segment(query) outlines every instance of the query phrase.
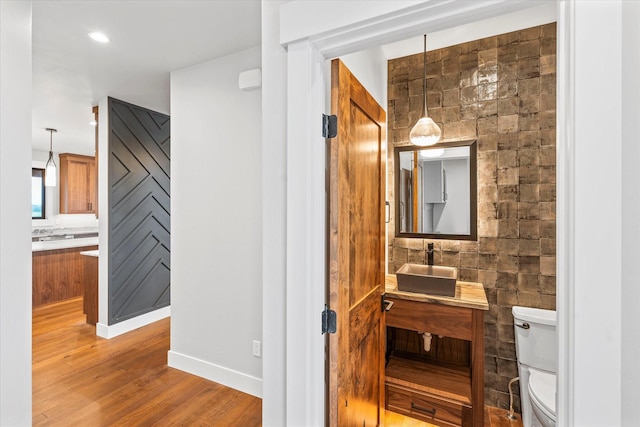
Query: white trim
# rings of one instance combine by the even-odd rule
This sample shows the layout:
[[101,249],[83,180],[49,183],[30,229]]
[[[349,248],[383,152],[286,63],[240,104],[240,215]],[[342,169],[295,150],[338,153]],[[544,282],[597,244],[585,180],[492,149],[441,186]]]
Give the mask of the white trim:
[[622,7],[622,83],[623,90],[622,111],[622,231],[622,303],[621,307],[622,319],[622,354],[621,367],[622,375],[621,426],[640,425],[640,390],[637,386],[640,382],[640,371],[638,364],[640,357],[640,289],[637,282],[640,275],[640,265],[637,261],[640,257],[640,192],[638,186],[640,182],[640,146],[637,135],[637,124],[640,120],[640,82],[637,77],[640,73],[640,28],[637,24],[640,20],[640,2],[623,2]]
[[107,325],[100,322],[96,324],[96,334],[100,337],[110,339],[150,324],[165,318],[170,317],[171,313],[171,307],[167,306],[153,311],[112,325]]
[[32,279],[31,254],[29,237],[31,233],[31,219],[27,216],[31,205],[31,178],[27,168],[31,162],[32,116],[31,1],[0,1],[0,235],[0,426],[24,426],[32,424],[32,332],[31,323]]
[[99,247],[98,286],[98,322],[104,325],[108,324],[109,298],[109,204],[108,194],[109,184],[108,182],[109,156],[108,131],[109,123],[108,98],[104,97],[99,102],[98,106],[99,112],[98,135],[98,207],[99,221],[98,225],[100,242]]
[[285,45],[307,39],[327,58],[333,58],[360,50],[406,39],[426,32],[431,33],[496,16],[543,5],[550,1],[505,0],[473,1],[430,0],[424,1],[369,2],[361,1],[333,1],[330,7],[324,2],[291,1],[281,7],[281,43]]
[[262,337],[263,343],[262,376],[267,393],[263,393],[262,422],[264,426],[284,426],[286,418],[286,373],[287,369],[286,348],[286,233],[287,228],[286,209],[286,170],[287,166],[286,120],[287,102],[286,93],[287,71],[287,53],[279,44],[278,36],[280,27],[279,10],[282,1],[271,0],[262,3],[262,69],[263,74],[262,103],[262,284]]
[[[574,141],[569,140],[569,149],[573,149],[573,198],[575,211],[568,217],[573,223],[572,250],[569,255],[572,277],[567,285],[570,289],[573,309],[569,330],[572,340],[572,355],[568,360],[574,372],[571,380],[573,405],[571,417],[574,425],[621,425],[621,354],[622,260],[622,217],[622,144],[621,125],[623,88],[622,83],[622,60],[626,53],[622,51],[622,1],[595,2],[577,1],[572,5],[575,26],[568,32],[573,39],[569,68],[573,89],[569,94],[572,104],[573,129]],[[593,344],[596,336],[599,351],[594,361]],[[597,34],[592,30],[603,23],[608,23]],[[593,84],[597,81],[607,81],[607,85]]]
[[319,331],[321,314],[325,297],[325,226],[325,141],[321,134],[321,118],[324,111],[324,57],[307,41],[302,41],[288,46],[288,127],[287,140],[296,142],[287,144],[287,158],[294,160],[287,163],[287,182],[287,284],[287,321],[286,337],[287,347],[287,390],[304,390],[304,393],[287,393],[287,425],[323,426],[325,389],[324,372],[324,339]]
[[168,353],[168,366],[177,369],[193,374],[206,379],[260,398],[262,397],[262,380],[258,378],[208,362],[203,360],[170,350]]
[[574,316],[574,266],[573,259],[575,236],[573,219],[575,215],[575,167],[574,96],[574,65],[575,61],[573,57],[575,38],[574,34],[575,20],[574,2],[562,0],[558,2],[557,45],[557,103],[556,107],[557,151],[556,171],[557,177],[556,189],[557,193],[556,220],[557,227],[556,244],[557,249],[556,260],[557,265],[556,282],[558,350],[557,397],[557,423],[561,426],[574,426],[573,394],[575,381],[574,364],[574,329],[572,320]]

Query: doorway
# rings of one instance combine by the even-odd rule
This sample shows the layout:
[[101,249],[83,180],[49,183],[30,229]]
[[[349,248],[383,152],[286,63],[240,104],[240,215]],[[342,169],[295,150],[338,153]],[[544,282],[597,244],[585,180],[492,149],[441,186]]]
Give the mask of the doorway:
[[[282,120],[282,136],[291,142],[286,147],[289,159],[297,159],[297,165],[287,165],[288,172],[295,171],[305,173],[306,191],[299,191],[297,186],[288,187],[287,196],[289,205],[316,207],[323,205],[324,181],[321,174],[317,174],[317,163],[325,157],[315,148],[321,144],[320,136],[308,131],[315,128],[313,118],[326,112],[323,100],[323,85],[317,85],[318,80],[326,80],[326,74],[320,65],[324,57],[336,57],[383,41],[388,42],[406,38],[402,31],[426,31],[434,27],[442,29],[442,16],[447,15],[449,26],[475,21],[478,12],[455,10],[459,4],[437,18],[417,5],[410,18],[401,17],[391,11],[372,13],[374,18],[362,25],[362,19],[367,12],[360,13],[343,11],[347,18],[338,13],[344,20],[353,23],[351,27],[345,24],[338,33],[324,27],[322,35],[316,41],[314,30],[304,31],[300,29],[306,26],[300,18],[290,24],[298,29],[296,37],[279,39],[278,43],[288,44],[288,52],[286,62],[290,78],[284,84],[271,81],[285,93],[295,93],[297,97],[289,97],[286,120]],[[289,235],[294,232],[305,237],[288,241],[287,264],[300,266],[304,268],[288,268],[286,276],[289,283],[306,283],[305,288],[288,295],[286,335],[291,336],[289,331],[304,330],[307,337],[315,328],[314,316],[300,316],[297,309],[291,306],[293,301],[303,301],[307,310],[321,311],[323,294],[318,295],[317,288],[323,285],[323,278],[316,276],[321,269],[319,254],[323,253],[322,235],[318,236],[313,228],[317,223],[308,221],[316,216],[311,210],[287,210],[285,203],[281,208],[287,212],[289,224],[309,224],[307,234],[304,227],[288,228]],[[323,376],[302,376],[303,372],[315,372],[321,364],[316,355],[323,353],[323,342],[310,336],[302,354],[297,347],[296,357],[287,361],[287,382],[286,388],[279,389],[292,409],[287,413],[294,419],[304,420],[305,414],[316,414],[321,413],[319,399],[323,386]],[[264,329],[269,331],[272,324],[277,335],[278,320],[265,312]],[[495,16],[503,14],[505,10],[485,4],[484,14]],[[277,293],[271,295],[266,291],[264,307],[278,303]],[[287,395],[285,390],[301,388],[311,391],[304,396]],[[303,15],[293,13],[299,5],[291,4],[290,10],[282,14],[283,18]],[[267,275],[265,279],[265,289],[279,288]],[[299,323],[302,319],[310,321],[304,328]],[[300,34],[305,34],[315,42],[310,43]],[[314,21],[320,17],[319,13],[314,15]],[[285,21],[280,28],[288,27]],[[306,361],[299,365],[298,359]],[[297,142],[293,148],[291,141]],[[265,372],[270,368],[265,364]],[[275,298],[269,302],[270,296]]]

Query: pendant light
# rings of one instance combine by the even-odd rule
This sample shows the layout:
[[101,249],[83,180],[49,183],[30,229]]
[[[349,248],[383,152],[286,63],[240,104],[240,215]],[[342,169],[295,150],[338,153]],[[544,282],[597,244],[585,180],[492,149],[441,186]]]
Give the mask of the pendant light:
[[427,103],[426,70],[426,66],[427,62],[426,57],[426,46],[427,36],[425,33],[424,38],[424,44],[423,61],[424,65],[423,76],[423,96],[424,100],[423,107],[423,115],[412,128],[410,134],[410,140],[414,145],[423,146],[433,145],[439,141],[441,137],[441,130],[437,124],[428,116]]
[[46,128],[46,130],[50,132],[50,144],[49,157],[45,169],[45,186],[50,187],[55,187],[57,184],[57,168],[55,162],[53,158],[52,145],[52,134],[58,130],[51,128]]

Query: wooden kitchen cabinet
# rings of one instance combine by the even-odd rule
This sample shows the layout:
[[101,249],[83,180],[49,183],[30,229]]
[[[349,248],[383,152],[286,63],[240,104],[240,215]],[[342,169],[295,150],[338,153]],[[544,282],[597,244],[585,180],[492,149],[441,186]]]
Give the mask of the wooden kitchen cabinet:
[[97,178],[95,158],[90,156],[86,156],[74,154],[64,153],[60,155],[60,213],[66,214],[97,213]]

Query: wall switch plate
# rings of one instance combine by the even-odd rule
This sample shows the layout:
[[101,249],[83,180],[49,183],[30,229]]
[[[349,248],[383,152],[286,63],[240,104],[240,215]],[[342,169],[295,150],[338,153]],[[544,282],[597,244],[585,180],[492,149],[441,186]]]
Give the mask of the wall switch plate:
[[254,340],[253,343],[253,356],[260,357],[261,357],[261,342],[256,340]]

